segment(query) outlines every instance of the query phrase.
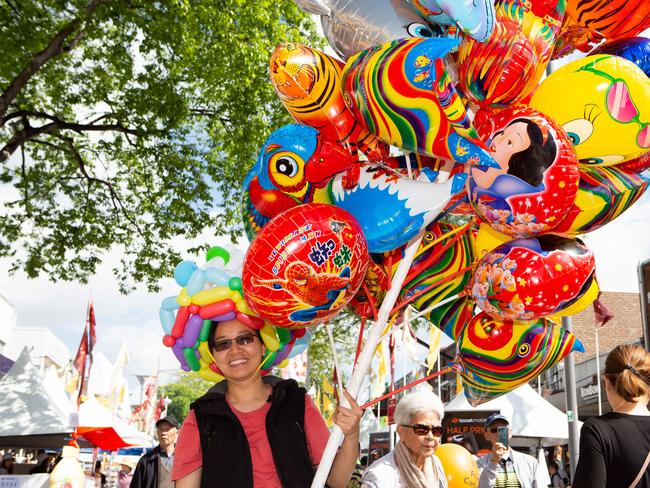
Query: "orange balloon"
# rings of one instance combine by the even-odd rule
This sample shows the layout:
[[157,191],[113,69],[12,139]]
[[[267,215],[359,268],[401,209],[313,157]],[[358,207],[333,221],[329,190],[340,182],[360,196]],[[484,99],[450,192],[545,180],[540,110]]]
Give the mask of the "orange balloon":
[[468,450],[458,444],[450,443],[440,445],[436,450],[435,453],[441,461],[448,483],[449,488],[478,488],[479,472],[477,464],[472,455]]

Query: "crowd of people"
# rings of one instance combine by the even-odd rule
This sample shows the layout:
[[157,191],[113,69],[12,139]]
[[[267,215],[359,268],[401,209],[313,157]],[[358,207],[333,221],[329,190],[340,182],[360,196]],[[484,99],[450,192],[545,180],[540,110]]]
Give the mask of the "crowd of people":
[[[180,428],[176,418],[166,417],[157,423],[160,445],[140,460],[131,485],[138,488],[170,487],[193,488],[208,486],[233,487],[309,487],[329,436],[325,422],[307,393],[295,381],[260,376],[260,366],[265,350],[258,331],[236,320],[212,324],[208,342],[216,364],[225,379],[192,404],[189,414]],[[604,378],[605,390],[613,412],[586,421],[582,429],[581,452],[572,488],[650,487],[650,414],[648,407],[650,384],[650,354],[639,346],[617,346],[607,357]],[[344,441],[338,451],[327,481],[329,487],[359,486],[365,488],[407,487],[411,488],[448,487],[444,467],[435,453],[443,434],[444,407],[440,399],[428,389],[406,394],[397,404],[395,418],[398,440],[393,450],[365,467],[359,464],[359,424],[363,411],[346,391],[347,407],[339,406],[333,418],[344,434]],[[513,449],[508,443],[513,434],[508,418],[494,413],[486,419],[484,435],[492,447],[491,452],[477,459],[479,475],[478,488],[533,488],[569,486],[569,471],[555,461],[550,462],[548,473],[543,472],[536,458]]]
[[[156,431],[159,444],[140,459],[135,468],[127,462],[121,465],[117,483],[120,488],[195,488],[211,486],[240,488],[267,487],[303,488],[310,486],[330,435],[325,421],[307,392],[293,380],[260,375],[260,366],[266,351],[258,331],[236,320],[212,323],[208,343],[216,365],[225,379],[193,402],[182,425],[171,414],[157,421]],[[582,488],[650,488],[650,414],[648,407],[650,384],[650,354],[641,347],[625,345],[612,350],[606,359],[603,382],[612,412],[587,420],[582,427],[579,459],[573,481],[559,458],[550,462],[546,474],[536,459],[509,446],[512,435],[509,419],[499,413],[490,415],[485,422],[484,436],[491,446],[491,452],[476,459],[478,470],[478,488],[542,488],[546,486]],[[393,450],[366,465],[359,463],[359,426],[363,411],[346,391],[346,406],[337,406],[333,420],[343,432],[344,439],[336,454],[327,482],[328,487],[381,488],[448,488],[444,465],[436,455],[443,433],[444,407],[439,397],[427,388],[406,394],[399,400],[395,412],[397,441]],[[10,452],[1,459],[0,474],[12,474],[15,460]],[[34,466],[33,473],[51,471],[55,461],[46,455]],[[100,466],[95,468],[96,486],[106,486]]]

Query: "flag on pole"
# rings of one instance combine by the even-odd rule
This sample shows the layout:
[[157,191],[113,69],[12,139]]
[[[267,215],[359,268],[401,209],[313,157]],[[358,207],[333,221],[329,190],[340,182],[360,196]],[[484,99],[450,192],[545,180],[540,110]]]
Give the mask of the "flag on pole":
[[88,328],[87,325],[84,329],[77,353],[73,362],[75,373],[74,383],[70,385],[71,387],[70,393],[77,392],[77,406],[78,408],[81,402],[83,389],[86,375],[86,361],[89,353],[88,348]]
[[94,310],[91,298],[89,300],[87,323],[89,333],[88,338],[88,354],[90,357],[90,364],[92,368],[92,352],[96,343],[96,326]]
[[600,300],[600,292],[597,298],[593,303],[593,306],[595,318],[595,323],[596,327],[602,327],[612,319],[614,315]]

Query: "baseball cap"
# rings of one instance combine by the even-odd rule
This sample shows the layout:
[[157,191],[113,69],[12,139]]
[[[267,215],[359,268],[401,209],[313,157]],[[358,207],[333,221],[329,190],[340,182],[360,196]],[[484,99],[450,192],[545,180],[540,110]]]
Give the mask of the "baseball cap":
[[508,419],[504,416],[500,414],[496,413],[495,413],[488,416],[485,423],[485,427],[487,427],[497,420],[501,420],[504,421],[509,424],[509,423]]
[[161,423],[166,422],[174,427],[178,428],[180,424],[179,423],[175,416],[171,415],[168,415],[163,418],[159,419],[155,424],[157,428],[159,427]]
[[13,454],[7,453],[8,454],[4,454],[2,458],[2,461],[13,460],[15,460],[15,458]]

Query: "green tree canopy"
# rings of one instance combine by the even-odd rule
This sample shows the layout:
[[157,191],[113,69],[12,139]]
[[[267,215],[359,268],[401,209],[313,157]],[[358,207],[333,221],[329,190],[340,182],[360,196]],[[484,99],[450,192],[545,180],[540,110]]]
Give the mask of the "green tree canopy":
[[240,230],[238,211],[240,185],[266,135],[290,120],[268,80],[268,59],[276,44],[289,40],[319,46],[311,20],[290,0],[209,0],[192,2],[185,0],[0,0],[0,182],[4,185],[0,208],[0,257],[12,257],[12,269],[23,269],[31,278],[43,273],[52,279],[85,280],[94,273],[105,252],[115,246],[123,252],[123,263],[115,272],[124,292],[135,282],[145,282],[153,290],[159,277],[168,276],[184,249],[174,248],[169,241],[175,237],[193,238],[207,228],[216,235],[236,235]]
[[193,374],[183,372],[178,380],[161,387],[162,394],[171,401],[167,407],[167,413],[175,416],[181,423],[185,418],[189,411],[190,404],[195,400],[205,394],[209,388],[213,386],[213,384]]

